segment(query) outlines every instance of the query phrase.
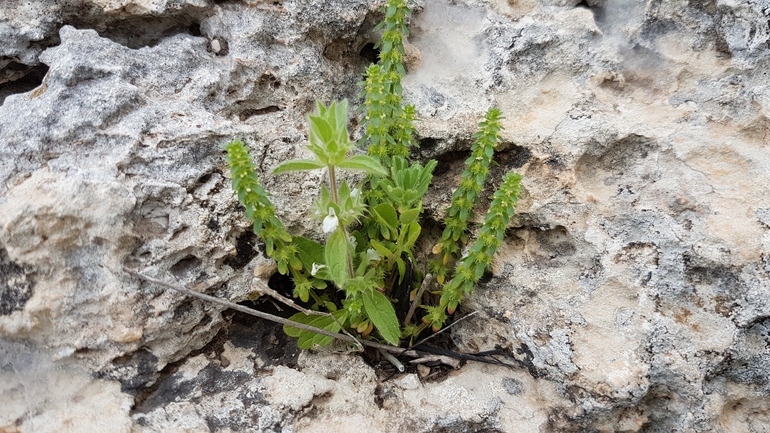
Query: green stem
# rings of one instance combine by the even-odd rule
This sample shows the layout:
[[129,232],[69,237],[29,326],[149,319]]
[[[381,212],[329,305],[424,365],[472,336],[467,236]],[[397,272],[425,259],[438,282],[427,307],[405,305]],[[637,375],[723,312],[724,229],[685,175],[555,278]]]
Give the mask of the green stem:
[[332,202],[339,205],[339,201],[337,187],[335,171],[335,167],[332,165],[328,166],[329,175],[330,189]]
[[[332,202],[339,206],[339,199],[337,187],[335,168],[332,164],[328,166],[329,175],[331,198]],[[347,257],[347,263],[348,275],[351,280],[355,277],[352,256],[352,255],[349,251]],[[340,219],[339,225],[339,229],[342,231],[347,241],[349,234]]]

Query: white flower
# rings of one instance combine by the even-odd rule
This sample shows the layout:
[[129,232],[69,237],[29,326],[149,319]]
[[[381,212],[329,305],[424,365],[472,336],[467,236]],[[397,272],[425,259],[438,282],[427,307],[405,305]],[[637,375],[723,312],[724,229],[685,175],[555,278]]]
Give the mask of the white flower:
[[322,265],[317,263],[313,263],[311,273],[312,276],[315,276],[319,270],[326,268],[328,267],[326,265]]
[[353,199],[357,198],[360,192],[361,191],[357,188],[354,188],[350,193],[350,197],[355,198]]
[[350,243],[354,250],[357,246],[357,242],[356,238],[352,235],[349,235],[348,238],[349,243]]
[[377,261],[381,260],[381,256],[375,249],[371,248],[370,248],[366,250],[367,258],[370,261]]
[[330,207],[328,215],[323,220],[322,228],[325,233],[330,233],[335,231],[338,227],[339,221],[333,208]]

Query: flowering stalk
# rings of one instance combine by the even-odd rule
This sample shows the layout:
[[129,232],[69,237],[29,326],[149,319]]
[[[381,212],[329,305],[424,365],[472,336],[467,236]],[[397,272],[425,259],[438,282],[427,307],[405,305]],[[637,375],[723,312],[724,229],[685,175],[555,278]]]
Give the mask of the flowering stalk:
[[246,217],[253,222],[253,231],[264,240],[267,254],[276,260],[279,272],[283,274],[288,274],[290,269],[295,271],[302,270],[302,263],[297,256],[297,247],[292,242],[292,236],[285,230],[283,225],[276,216],[274,207],[258,180],[255,168],[247,149],[239,139],[226,145],[227,157],[230,168],[233,189],[245,208]]
[[447,317],[447,313],[452,314],[466,295],[471,293],[475,285],[490,266],[494,255],[504,238],[506,228],[514,214],[514,209],[521,192],[521,175],[511,172],[504,177],[503,182],[499,189],[494,193],[491,205],[481,229],[480,235],[472,245],[467,255],[460,260],[453,278],[443,287],[439,305],[434,307],[427,307],[428,313],[423,320],[437,330],[442,326]]
[[365,79],[361,84],[364,88],[364,104],[362,108],[366,111],[364,118],[365,128],[365,140],[369,141],[368,154],[378,158],[388,165],[393,156],[407,157],[411,146],[415,144],[413,139],[415,111],[413,106],[402,107],[402,88],[401,81],[405,71],[403,60],[405,49],[402,41],[408,34],[406,18],[411,14],[405,0],[389,0],[385,6],[386,19],[375,30],[384,29],[383,38],[374,46],[380,49],[380,58],[378,64],[372,65],[366,70]]
[[479,124],[480,131],[474,135],[475,141],[471,149],[472,155],[465,161],[467,168],[462,172],[460,185],[453,194],[451,204],[444,221],[445,229],[440,239],[433,250],[434,254],[439,254],[439,258],[431,263],[431,270],[439,283],[443,284],[447,271],[447,265],[451,257],[456,257],[460,249],[460,242],[464,243],[466,239],[467,221],[473,217],[473,208],[477,203],[481,192],[487,179],[491,162],[500,137],[501,126],[500,122],[502,118],[500,109],[492,108],[486,113],[485,120]]

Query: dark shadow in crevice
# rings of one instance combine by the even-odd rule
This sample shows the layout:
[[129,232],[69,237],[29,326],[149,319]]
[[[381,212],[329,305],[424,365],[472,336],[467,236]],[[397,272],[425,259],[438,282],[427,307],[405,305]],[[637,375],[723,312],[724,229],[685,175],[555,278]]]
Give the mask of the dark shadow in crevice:
[[5,77],[14,77],[10,80],[0,83],[0,106],[2,106],[7,96],[15,94],[26,93],[42,85],[45,76],[50,68],[46,65],[42,64],[35,66],[29,66],[13,61],[0,71]]
[[186,34],[197,37],[201,36],[200,24],[197,18],[185,15],[166,17],[154,17],[140,16],[96,22],[82,22],[75,26],[81,28],[93,28],[103,37],[132,49],[155,46],[165,39],[178,34]]
[[246,230],[237,237],[236,242],[236,254],[233,256],[229,256],[222,261],[225,265],[229,266],[235,270],[241,269],[247,265],[258,253],[258,251],[255,247],[257,241],[257,237],[252,230]]
[[200,271],[202,265],[202,261],[199,258],[192,255],[188,255],[170,267],[169,272],[179,279],[189,278],[197,275]]
[[283,108],[273,105],[257,109],[246,109],[240,112],[239,116],[239,120],[242,121],[248,120],[250,118],[255,116],[259,116],[276,112],[283,111]]
[[375,48],[375,43],[367,43],[359,50],[359,54],[361,58],[368,62],[373,63],[377,63],[379,60],[380,51],[379,48]]

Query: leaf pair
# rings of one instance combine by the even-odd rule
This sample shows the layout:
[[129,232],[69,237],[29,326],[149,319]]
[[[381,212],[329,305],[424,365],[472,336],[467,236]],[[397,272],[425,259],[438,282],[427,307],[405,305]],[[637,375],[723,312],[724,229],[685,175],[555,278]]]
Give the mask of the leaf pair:
[[347,115],[348,107],[347,100],[339,102],[332,102],[328,107],[321,103],[317,102],[317,111],[309,117],[310,121],[309,148],[314,154],[316,159],[312,160],[306,159],[297,159],[281,163],[272,173],[277,174],[293,171],[313,170],[327,167],[331,169],[335,167],[347,169],[364,171],[373,175],[384,176],[388,174],[377,160],[368,156],[358,155],[347,158],[347,152],[353,149],[354,145],[349,139],[349,135],[347,127]]

